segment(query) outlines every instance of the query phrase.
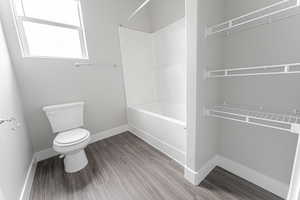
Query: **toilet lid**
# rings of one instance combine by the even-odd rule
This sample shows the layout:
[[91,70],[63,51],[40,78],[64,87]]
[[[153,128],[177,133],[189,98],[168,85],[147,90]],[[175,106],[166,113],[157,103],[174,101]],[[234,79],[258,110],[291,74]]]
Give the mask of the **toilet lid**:
[[89,136],[89,131],[85,130],[86,129],[77,128],[79,129],[75,129],[68,131],[59,133],[56,137],[54,141],[55,143],[65,145],[74,143],[79,142],[83,140]]

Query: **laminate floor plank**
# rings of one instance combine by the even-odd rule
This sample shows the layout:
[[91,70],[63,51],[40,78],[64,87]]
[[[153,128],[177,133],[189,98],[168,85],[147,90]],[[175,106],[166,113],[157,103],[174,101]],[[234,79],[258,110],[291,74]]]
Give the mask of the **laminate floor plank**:
[[64,172],[63,161],[57,157],[40,162],[38,164],[30,197],[31,200],[282,200],[282,199],[220,168],[215,168],[203,182],[198,186],[193,186],[184,179],[183,174],[183,168],[177,163],[165,155],[132,134],[128,132],[106,139],[90,145],[86,149],[89,165],[78,173],[68,174]]

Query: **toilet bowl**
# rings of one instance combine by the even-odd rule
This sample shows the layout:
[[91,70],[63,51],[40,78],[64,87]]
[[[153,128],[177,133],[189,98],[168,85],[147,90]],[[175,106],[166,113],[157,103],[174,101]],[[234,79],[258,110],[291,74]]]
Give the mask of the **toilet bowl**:
[[72,173],[77,172],[84,168],[88,165],[88,160],[84,149],[89,144],[90,140],[90,134],[88,130],[81,128],[83,125],[83,112],[84,102],[78,102],[76,103],[72,103],[59,105],[49,106],[43,108],[47,116],[51,126],[53,133],[57,134],[53,142],[53,149],[58,153],[64,156],[64,165],[66,173]]
[[53,142],[53,149],[57,152],[62,155],[64,155],[64,161],[65,171],[68,173],[73,173],[78,171],[82,169],[87,166],[88,162],[84,149],[89,143],[90,141],[90,134],[87,130],[80,128],[76,129],[74,129],[69,131],[58,133]]

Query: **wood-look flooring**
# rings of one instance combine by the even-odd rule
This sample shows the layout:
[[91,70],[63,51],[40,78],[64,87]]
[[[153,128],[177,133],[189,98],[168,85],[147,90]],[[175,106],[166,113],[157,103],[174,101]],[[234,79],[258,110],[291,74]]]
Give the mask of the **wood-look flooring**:
[[38,164],[30,197],[31,200],[280,200],[282,199],[226,171],[220,168],[215,168],[205,180],[198,186],[193,186],[184,179],[182,167],[166,156],[127,131],[126,133],[89,145],[86,150],[89,161],[89,165],[83,170],[78,173],[72,174],[64,174],[63,161],[57,157],[43,161]]

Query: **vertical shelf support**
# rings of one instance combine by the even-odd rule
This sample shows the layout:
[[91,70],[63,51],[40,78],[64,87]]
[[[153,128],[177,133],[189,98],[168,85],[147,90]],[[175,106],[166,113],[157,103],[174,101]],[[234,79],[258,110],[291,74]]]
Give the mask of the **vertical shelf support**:
[[[292,176],[291,178],[289,190],[287,200],[298,200],[300,196],[299,197],[300,187],[300,138],[298,134],[298,140],[297,147],[296,151],[295,156],[293,167]],[[296,127],[296,129],[299,129],[299,127]],[[299,131],[298,133],[300,133]]]

